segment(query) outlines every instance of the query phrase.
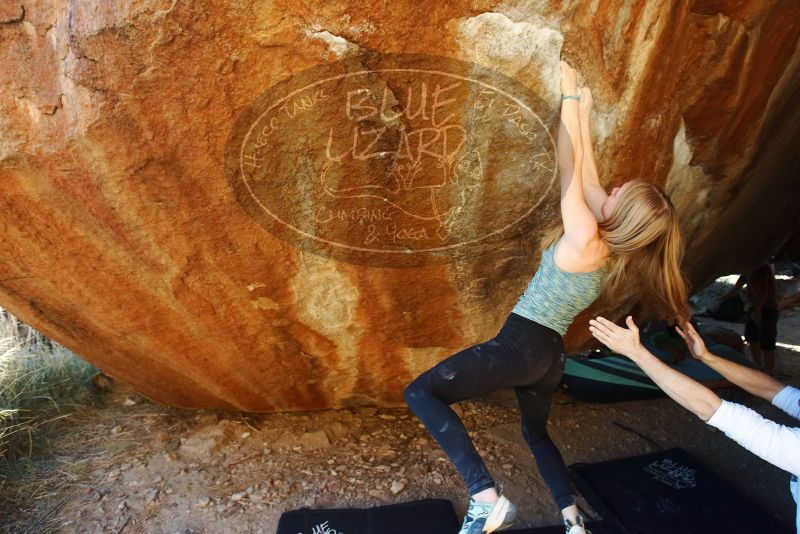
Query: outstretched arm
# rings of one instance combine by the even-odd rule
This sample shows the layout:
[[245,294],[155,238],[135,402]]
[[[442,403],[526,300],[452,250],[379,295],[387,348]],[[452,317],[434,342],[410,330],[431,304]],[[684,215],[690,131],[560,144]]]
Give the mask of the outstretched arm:
[[591,137],[590,118],[593,103],[591,91],[587,87],[583,87],[579,89],[580,98],[579,107],[579,115],[580,127],[583,150],[583,159],[582,174],[584,198],[587,204],[598,222],[604,219],[601,208],[608,195],[600,184],[593,151],[593,145]]
[[[769,462],[796,475],[800,474],[800,429],[778,424],[765,418],[750,408],[724,400],[720,407],[706,423],[720,429],[728,436],[747,449]],[[769,401],[773,404],[796,418],[800,418],[798,403],[800,396],[795,388],[785,386],[770,376],[766,374],[725,359],[710,353],[691,323],[686,323],[682,329],[676,325],[676,329],[686,342],[693,356],[702,361],[733,383],[753,394]]]
[[[585,201],[582,182],[583,150],[578,113],[578,101],[574,99],[562,99],[561,108],[561,119],[559,127],[557,148],[559,169],[561,178],[561,212],[564,229],[564,237],[575,250],[584,250],[587,243],[597,236],[597,221]],[[577,72],[565,62],[561,60],[561,88],[563,95],[577,96]]]
[[691,324],[687,322],[682,330],[678,325],[676,330],[684,340],[693,356],[707,365],[731,382],[752,394],[771,402],[779,391],[784,388],[784,385],[765,373],[756,370],[715,355],[707,350],[704,342]]
[[800,429],[778,424],[763,417],[752,409],[736,403],[722,400],[709,389],[663,363],[641,345],[638,329],[629,315],[626,320],[629,329],[622,328],[601,317],[590,321],[590,330],[595,337],[613,350],[629,357],[674,400],[696,414],[710,425],[719,429],[742,446],[763,459],[795,475],[800,475]]
[[622,328],[601,317],[590,320],[590,330],[592,335],[615,352],[622,354],[628,357],[638,365],[667,395],[687,409],[693,412],[704,421],[708,421],[721,405],[722,401],[715,393],[701,384],[681,373],[671,368],[651,353],[641,344],[638,329],[629,315],[626,320],[629,329]]

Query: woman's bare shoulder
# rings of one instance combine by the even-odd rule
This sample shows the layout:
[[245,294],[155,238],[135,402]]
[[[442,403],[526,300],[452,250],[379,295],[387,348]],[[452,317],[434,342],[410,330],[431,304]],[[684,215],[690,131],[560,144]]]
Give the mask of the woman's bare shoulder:
[[560,269],[570,272],[591,272],[600,268],[604,265],[609,252],[608,246],[598,237],[585,243],[577,244],[570,240],[562,237],[556,244],[553,260]]

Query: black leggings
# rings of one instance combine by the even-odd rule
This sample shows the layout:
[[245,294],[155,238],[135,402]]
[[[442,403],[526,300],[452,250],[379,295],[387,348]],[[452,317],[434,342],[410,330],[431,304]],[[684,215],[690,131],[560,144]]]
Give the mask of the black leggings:
[[449,405],[467,399],[483,396],[500,389],[513,387],[519,402],[522,433],[534,456],[541,474],[561,510],[575,503],[575,492],[568,478],[562,456],[547,434],[546,427],[552,394],[561,382],[565,360],[565,351],[562,338],[558,332],[511,312],[496,337],[465,349],[444,360],[416,378],[404,391],[404,399],[451,460],[467,485],[470,496],[495,485],[494,481],[474,447],[461,421]]

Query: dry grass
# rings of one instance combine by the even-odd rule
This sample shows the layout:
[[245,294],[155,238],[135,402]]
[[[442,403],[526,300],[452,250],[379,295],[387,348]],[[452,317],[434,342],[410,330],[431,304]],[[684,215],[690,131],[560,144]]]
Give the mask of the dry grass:
[[[96,368],[76,356],[70,351],[20,321],[7,311],[0,309],[0,517],[8,517],[20,508],[39,509],[38,503],[78,478],[74,473],[78,466],[53,457],[51,451],[53,438],[74,425],[74,418],[80,419],[102,402],[102,398],[93,387],[92,378],[99,372]],[[43,480],[36,473],[51,472],[53,480]]]
[[0,309],[0,461],[11,463],[34,456],[46,442],[48,430],[58,426],[57,421],[70,416],[76,407],[95,404],[98,399],[92,388],[92,378],[99,370],[77,357],[70,351],[23,323],[7,311]]
[[[149,438],[148,434],[132,430],[142,427],[141,418],[159,419],[182,414],[181,410],[150,403],[140,404],[135,411],[123,407],[122,402],[132,391],[115,383],[90,364],[0,308],[0,532],[32,534],[69,531],[70,527],[64,527],[78,510],[101,499],[103,491],[96,486],[96,470],[108,470],[120,464]],[[115,530],[125,529],[122,520]],[[124,430],[111,432],[119,424]]]

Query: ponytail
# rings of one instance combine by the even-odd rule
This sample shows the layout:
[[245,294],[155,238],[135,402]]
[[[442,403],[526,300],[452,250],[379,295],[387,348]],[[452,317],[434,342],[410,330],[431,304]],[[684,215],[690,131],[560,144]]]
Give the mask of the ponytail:
[[685,322],[690,320],[691,316],[688,304],[688,284],[681,270],[684,251],[676,211],[668,195],[658,186],[641,180],[632,180],[622,193],[616,207],[609,217],[598,224],[600,236],[610,248],[608,289],[613,293],[619,288],[624,280],[631,280],[630,274],[635,273],[639,283],[641,297],[647,308],[652,308],[662,320]]
[[684,252],[677,220],[674,216],[670,222],[660,247],[659,271],[658,284],[655,288],[655,295],[659,302],[660,313],[662,318],[675,320],[682,323],[690,321],[691,315],[688,304],[688,298],[689,284],[683,275],[681,268]]

